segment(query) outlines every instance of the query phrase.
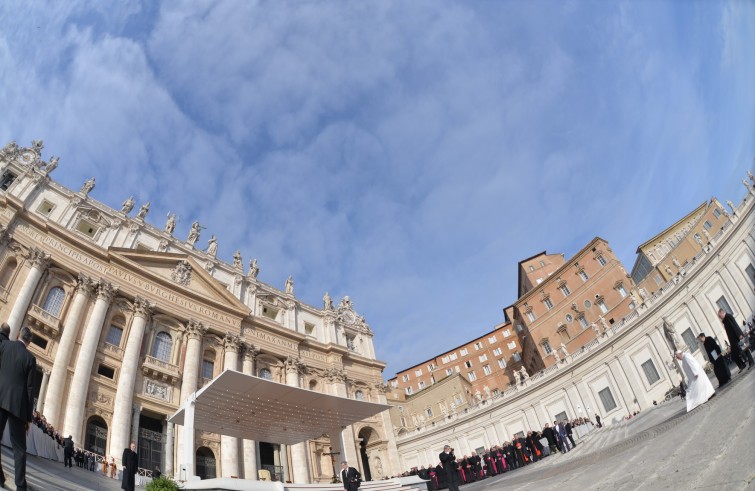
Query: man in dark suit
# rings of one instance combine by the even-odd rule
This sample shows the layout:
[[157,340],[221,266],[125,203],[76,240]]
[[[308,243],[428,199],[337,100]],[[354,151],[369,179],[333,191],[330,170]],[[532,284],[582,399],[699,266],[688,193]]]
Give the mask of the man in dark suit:
[[350,467],[346,461],[341,462],[341,480],[343,484],[344,489],[348,491],[356,491],[359,487],[361,483],[361,476],[357,469]]
[[5,341],[0,344],[0,439],[7,423],[14,455],[15,479],[16,490],[21,491],[27,489],[26,474],[26,434],[32,421],[33,405],[34,377],[36,369],[36,358],[27,350],[32,338],[32,332],[26,325],[19,332],[20,341]]
[[456,458],[450,445],[445,445],[443,451],[439,455],[439,459],[445,472],[446,478],[446,482],[449,491],[459,491],[458,484],[458,478]]
[[131,442],[129,448],[124,449],[122,457],[122,489],[128,491],[135,491],[135,476],[138,470],[138,456],[136,452],[136,442]]
[[[68,438],[64,439],[64,466],[72,467],[72,459],[74,452],[74,445],[71,434]],[[78,458],[77,463],[78,465]]]
[[707,336],[703,333],[699,333],[698,338],[703,344],[708,356],[709,360],[713,366],[715,374],[719,383],[719,388],[729,382],[730,378],[730,373],[724,357],[721,348],[714,338]]
[[749,365],[749,369],[755,365],[755,362],[749,350],[741,348],[739,343],[744,339],[743,334],[736,321],[732,315],[724,311],[724,309],[719,309],[718,316],[721,320],[729,340],[732,358],[738,366],[741,372],[745,366],[745,360]]

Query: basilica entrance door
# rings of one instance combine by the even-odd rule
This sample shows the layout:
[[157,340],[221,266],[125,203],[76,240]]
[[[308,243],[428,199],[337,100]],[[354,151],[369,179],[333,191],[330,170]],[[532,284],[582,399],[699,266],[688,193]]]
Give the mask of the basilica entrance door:
[[92,416],[88,421],[86,426],[85,449],[102,456],[105,456],[107,445],[107,440],[108,430],[107,425],[103,419],[98,416]]
[[158,466],[162,466],[162,457],[164,449],[164,436],[162,432],[163,421],[141,414],[139,422],[138,455],[139,467],[148,470],[152,471]]

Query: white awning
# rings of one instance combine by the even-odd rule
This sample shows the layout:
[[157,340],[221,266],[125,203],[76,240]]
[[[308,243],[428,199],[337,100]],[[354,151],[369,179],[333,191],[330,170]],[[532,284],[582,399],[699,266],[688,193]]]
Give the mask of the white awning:
[[[246,439],[291,445],[315,438],[336,429],[340,429],[389,409],[389,405],[354,400],[289,386],[230,370],[226,370],[197,392],[194,419],[194,427],[199,430]],[[168,421],[180,425],[184,424],[185,408],[181,407]]]

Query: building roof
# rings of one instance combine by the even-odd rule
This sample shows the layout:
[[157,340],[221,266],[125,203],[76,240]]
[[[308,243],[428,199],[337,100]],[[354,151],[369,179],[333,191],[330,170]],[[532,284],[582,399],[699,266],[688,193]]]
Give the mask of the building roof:
[[[391,408],[387,405],[340,397],[286,385],[231,370],[226,370],[208,384],[190,396],[195,398],[194,428],[209,432],[252,440],[265,441],[291,445],[319,437],[324,433],[356,423]],[[184,425],[185,406],[170,417],[169,422]]]
[[685,216],[675,222],[671,225],[643,243],[638,246],[636,253],[641,253],[644,248],[659,240],[672,229],[676,227],[680,224],[688,220],[698,213],[703,209],[708,207],[713,201],[713,197],[711,200],[707,200],[702,203]]

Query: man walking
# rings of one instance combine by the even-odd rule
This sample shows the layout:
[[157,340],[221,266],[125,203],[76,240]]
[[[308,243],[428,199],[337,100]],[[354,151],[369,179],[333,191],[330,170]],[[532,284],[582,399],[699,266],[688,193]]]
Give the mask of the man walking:
[[347,461],[342,461],[341,465],[342,469],[341,474],[341,478],[343,486],[346,491],[357,491],[361,483],[361,476],[357,469],[349,466]]
[[26,472],[26,437],[32,417],[33,407],[34,376],[36,368],[36,358],[27,350],[32,338],[32,331],[25,325],[19,332],[20,341],[5,341],[0,344],[0,440],[7,422],[14,455],[15,484],[18,491],[27,491]]
[[[64,440],[64,466],[68,467],[72,467],[72,458],[74,451],[74,445],[71,434]],[[78,460],[77,463],[78,465]]]
[[458,478],[456,458],[450,445],[445,445],[443,451],[439,455],[439,459],[446,475],[446,481],[449,491],[459,491],[458,482]]
[[741,373],[745,366],[745,360],[749,364],[749,368],[752,368],[755,362],[750,351],[740,347],[740,343],[744,338],[743,334],[736,321],[732,315],[724,311],[724,309],[719,309],[718,315],[721,320],[729,340],[732,357],[739,368]]
[[720,346],[718,344],[715,339],[702,333],[699,333],[698,338],[703,344],[708,356],[708,358],[714,369],[714,373],[718,380],[720,388],[730,381],[730,372],[728,368]]

